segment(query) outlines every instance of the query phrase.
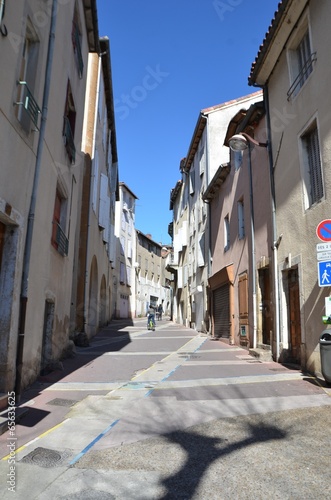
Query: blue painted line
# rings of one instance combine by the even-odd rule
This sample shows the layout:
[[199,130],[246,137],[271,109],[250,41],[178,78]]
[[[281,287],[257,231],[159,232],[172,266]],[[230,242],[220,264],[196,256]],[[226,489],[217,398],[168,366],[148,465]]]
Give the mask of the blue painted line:
[[173,374],[181,365],[177,365],[168,375],[161,380],[161,382],[163,382]]
[[150,389],[144,396],[144,397],[148,397],[154,390],[155,389]]
[[196,348],[197,349],[193,352],[195,353],[200,349],[207,340],[207,337],[200,346]]
[[96,442],[97,442],[111,429],[119,422],[119,419],[110,424],[101,434],[100,434],[86,447],[85,447],[83,451],[78,454],[69,464],[69,465],[73,465],[83,456],[93,447]]

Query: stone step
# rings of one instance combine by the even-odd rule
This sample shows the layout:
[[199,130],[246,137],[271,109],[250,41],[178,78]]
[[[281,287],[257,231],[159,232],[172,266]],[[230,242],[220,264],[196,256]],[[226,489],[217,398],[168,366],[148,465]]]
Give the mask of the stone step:
[[262,361],[272,361],[272,354],[270,349],[260,348],[262,347],[258,347],[254,348],[250,348],[249,350],[249,354]]

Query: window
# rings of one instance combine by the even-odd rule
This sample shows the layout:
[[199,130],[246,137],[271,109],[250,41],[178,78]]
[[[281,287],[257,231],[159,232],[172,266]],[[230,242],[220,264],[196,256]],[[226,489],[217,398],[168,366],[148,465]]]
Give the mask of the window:
[[76,151],[74,142],[74,138],[76,117],[76,112],[73,97],[71,90],[70,82],[68,80],[67,88],[67,92],[65,104],[63,134],[65,147],[70,161],[73,165],[75,163],[75,159]]
[[306,209],[321,200],[324,194],[322,171],[320,155],[318,129],[317,131],[316,121],[310,128],[301,138],[302,144],[304,173],[303,171],[304,192],[305,206]]
[[74,52],[79,78],[82,78],[84,65],[81,46],[82,46],[81,24],[79,18],[78,10],[76,3],[74,11],[74,15],[72,25],[72,41]]
[[230,247],[230,229],[229,216],[227,215],[224,219],[224,251],[227,251]]
[[35,86],[38,64],[39,40],[30,20],[28,18],[25,37],[23,43],[23,48],[20,73],[18,80],[18,85],[17,102],[15,103],[17,106],[17,117],[26,132],[30,132],[31,124],[31,121],[38,130],[39,117],[41,113],[40,109],[34,97],[35,90]]
[[120,282],[121,284],[125,284],[126,282],[126,268],[124,263],[122,262],[120,262]]
[[238,235],[239,239],[243,239],[245,236],[245,229],[244,210],[244,202],[242,198],[241,200],[239,200],[237,205],[238,211]]
[[308,29],[307,29],[297,43],[289,53],[290,65],[290,73],[292,84],[287,94],[289,100],[292,96],[296,96],[312,72],[313,68],[313,64],[316,59],[316,53],[312,53],[311,49]]
[[52,226],[52,233],[51,244],[60,254],[64,256],[68,254],[68,239],[65,234],[66,214],[67,200],[63,197],[57,188],[54,207]]

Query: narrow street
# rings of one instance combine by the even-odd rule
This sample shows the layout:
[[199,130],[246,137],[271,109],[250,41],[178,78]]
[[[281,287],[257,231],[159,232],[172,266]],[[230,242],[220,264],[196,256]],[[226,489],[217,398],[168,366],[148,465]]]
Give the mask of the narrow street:
[[145,318],[139,318],[129,324],[123,320],[114,321],[94,338],[87,347],[76,347],[76,356],[63,361],[59,369],[42,377],[23,395],[17,412],[28,409],[17,424],[0,436],[1,478],[0,497],[34,500],[78,499],[159,500],[200,499],[204,500],[271,499],[326,499],[331,497],[330,462],[331,439],[330,435],[331,391],[323,382],[293,367],[254,359],[246,350],[214,340],[206,335],[173,323],[167,318],[157,322],[156,332],[147,331]]

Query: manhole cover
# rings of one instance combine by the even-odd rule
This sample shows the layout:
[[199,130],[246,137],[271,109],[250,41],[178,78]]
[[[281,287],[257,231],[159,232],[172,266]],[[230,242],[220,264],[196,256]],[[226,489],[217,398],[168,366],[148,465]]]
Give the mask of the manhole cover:
[[66,399],[57,398],[48,402],[47,404],[52,405],[68,407],[70,407],[77,403],[79,401]]
[[57,466],[61,465],[71,455],[67,452],[59,452],[54,450],[38,447],[23,458],[20,462],[33,464],[38,465],[45,468]]

